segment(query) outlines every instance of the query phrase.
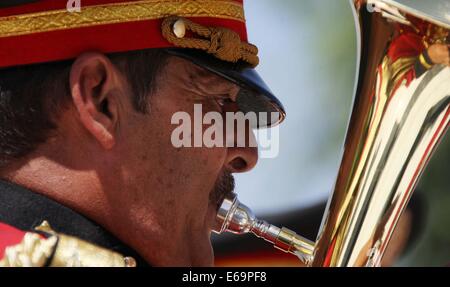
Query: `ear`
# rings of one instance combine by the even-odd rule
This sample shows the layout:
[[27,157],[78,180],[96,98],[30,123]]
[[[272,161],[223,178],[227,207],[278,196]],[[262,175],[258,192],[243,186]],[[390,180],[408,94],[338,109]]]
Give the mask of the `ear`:
[[83,127],[106,149],[110,149],[115,145],[119,116],[119,109],[120,91],[124,90],[120,80],[119,72],[107,57],[99,53],[87,53],[78,57],[72,66],[70,74],[70,84],[73,103],[79,115],[79,119]]

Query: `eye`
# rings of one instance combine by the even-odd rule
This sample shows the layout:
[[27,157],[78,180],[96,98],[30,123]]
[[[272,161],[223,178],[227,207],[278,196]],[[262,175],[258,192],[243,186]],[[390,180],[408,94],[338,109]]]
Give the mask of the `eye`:
[[221,98],[216,98],[216,101],[219,105],[220,106],[222,107],[230,103],[232,103],[232,100],[229,98],[223,97],[219,97]]
[[223,108],[227,106],[231,103],[234,102],[228,97],[216,97],[215,100],[219,107],[223,109]]
[[223,98],[218,98],[220,99],[216,99],[216,103],[217,102],[219,106],[223,107],[225,104],[225,99]]

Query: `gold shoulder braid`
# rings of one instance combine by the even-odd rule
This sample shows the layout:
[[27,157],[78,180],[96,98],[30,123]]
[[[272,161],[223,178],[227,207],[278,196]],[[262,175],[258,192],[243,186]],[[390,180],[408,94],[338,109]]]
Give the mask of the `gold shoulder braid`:
[[[240,37],[236,32],[226,28],[220,27],[206,27],[184,18],[175,16],[165,18],[162,24],[162,34],[165,39],[177,47],[203,50],[221,60],[235,63],[241,60],[249,63],[252,67],[256,67],[259,63],[258,52],[258,48],[254,45],[241,41]],[[185,38],[187,30],[199,37]]]
[[48,233],[51,236],[47,238],[41,238],[38,234],[30,232],[26,233],[22,242],[14,246],[6,248],[4,257],[0,262],[0,267],[42,267],[46,266],[55,267],[135,267],[136,263],[134,259],[130,257],[124,257],[118,253],[112,251],[95,245],[83,240],[70,236],[59,234],[52,230],[48,222],[44,221],[36,230]]
[[52,255],[57,243],[57,236],[52,236],[46,239],[42,239],[38,234],[29,232],[25,234],[25,235],[21,243],[7,248],[5,249],[5,253],[3,258],[0,262],[0,267],[41,267],[45,266],[48,260]]

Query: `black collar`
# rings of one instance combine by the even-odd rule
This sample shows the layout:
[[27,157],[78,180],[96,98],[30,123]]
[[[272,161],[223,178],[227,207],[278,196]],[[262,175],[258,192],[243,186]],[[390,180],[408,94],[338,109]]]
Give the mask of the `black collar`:
[[137,266],[148,266],[148,264],[132,249],[124,244],[111,234],[99,225],[70,209],[46,197],[14,184],[0,180],[0,221],[15,227],[24,231],[31,231],[45,220],[47,220],[55,231],[82,239],[100,246],[117,252],[125,256],[130,256],[136,259]]

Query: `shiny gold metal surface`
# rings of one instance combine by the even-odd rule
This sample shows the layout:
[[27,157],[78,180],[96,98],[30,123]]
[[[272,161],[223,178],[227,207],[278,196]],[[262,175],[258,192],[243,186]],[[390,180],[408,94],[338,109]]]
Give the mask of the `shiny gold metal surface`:
[[330,196],[316,243],[310,241],[285,228],[279,228],[255,217],[248,207],[239,203],[235,197],[226,198],[219,210],[215,230],[218,234],[225,231],[237,234],[251,233],[273,244],[275,248],[297,255],[301,261],[315,267],[352,266],[379,266],[384,253],[398,221],[410,198],[419,179],[438,144],[447,131],[450,120],[450,3],[446,0],[422,1],[406,0],[350,0],[356,20],[358,43],[358,56],[357,75],[353,108],[344,145],[344,153],[333,192]]
[[344,147],[344,152],[333,194],[330,198],[316,244],[312,266],[378,266],[399,218],[407,204],[421,175],[433,152],[448,128],[450,116],[450,64],[432,53],[437,50],[448,51],[450,25],[429,13],[424,13],[395,1],[354,0],[353,5],[358,30],[359,52],[358,76],[353,108]]

